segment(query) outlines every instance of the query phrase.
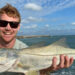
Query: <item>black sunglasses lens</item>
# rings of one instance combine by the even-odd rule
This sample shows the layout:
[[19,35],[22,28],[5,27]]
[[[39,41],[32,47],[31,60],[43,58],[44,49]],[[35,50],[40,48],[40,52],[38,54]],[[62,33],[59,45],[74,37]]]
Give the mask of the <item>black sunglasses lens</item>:
[[19,24],[19,22],[10,22],[11,29],[12,28],[17,28]]
[[8,22],[0,20],[0,27],[6,27]]
[[11,28],[17,28],[19,24],[19,22],[10,22],[2,20],[0,20],[0,27],[6,27],[8,23],[10,24]]

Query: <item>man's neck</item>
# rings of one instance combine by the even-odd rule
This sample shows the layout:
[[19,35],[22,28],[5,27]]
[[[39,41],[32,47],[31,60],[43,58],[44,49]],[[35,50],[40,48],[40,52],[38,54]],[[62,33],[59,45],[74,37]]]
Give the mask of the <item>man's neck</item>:
[[13,40],[9,42],[4,42],[1,38],[0,41],[0,48],[13,48],[14,44],[15,44],[16,38],[14,39]]

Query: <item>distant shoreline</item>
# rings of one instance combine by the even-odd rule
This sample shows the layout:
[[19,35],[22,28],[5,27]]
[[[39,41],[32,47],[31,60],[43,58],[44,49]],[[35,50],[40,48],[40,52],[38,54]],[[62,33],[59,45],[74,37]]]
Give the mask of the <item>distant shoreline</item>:
[[37,37],[35,38],[40,37],[50,37],[50,35],[33,35],[31,36],[17,36],[15,37],[19,39],[24,38],[30,38]]

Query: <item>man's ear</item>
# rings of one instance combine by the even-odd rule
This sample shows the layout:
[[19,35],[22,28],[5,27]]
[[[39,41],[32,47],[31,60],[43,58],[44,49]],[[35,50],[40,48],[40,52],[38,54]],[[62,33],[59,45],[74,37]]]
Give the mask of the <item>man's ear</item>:
[[20,29],[20,23],[18,26],[18,32]]

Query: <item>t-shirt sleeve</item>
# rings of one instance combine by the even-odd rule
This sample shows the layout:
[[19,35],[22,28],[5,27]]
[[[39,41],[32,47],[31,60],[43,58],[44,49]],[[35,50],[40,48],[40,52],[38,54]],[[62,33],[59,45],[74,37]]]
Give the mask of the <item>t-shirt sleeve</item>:
[[21,41],[17,39],[16,40],[16,41],[13,48],[16,49],[20,49],[27,48],[29,46],[25,43],[24,43]]

